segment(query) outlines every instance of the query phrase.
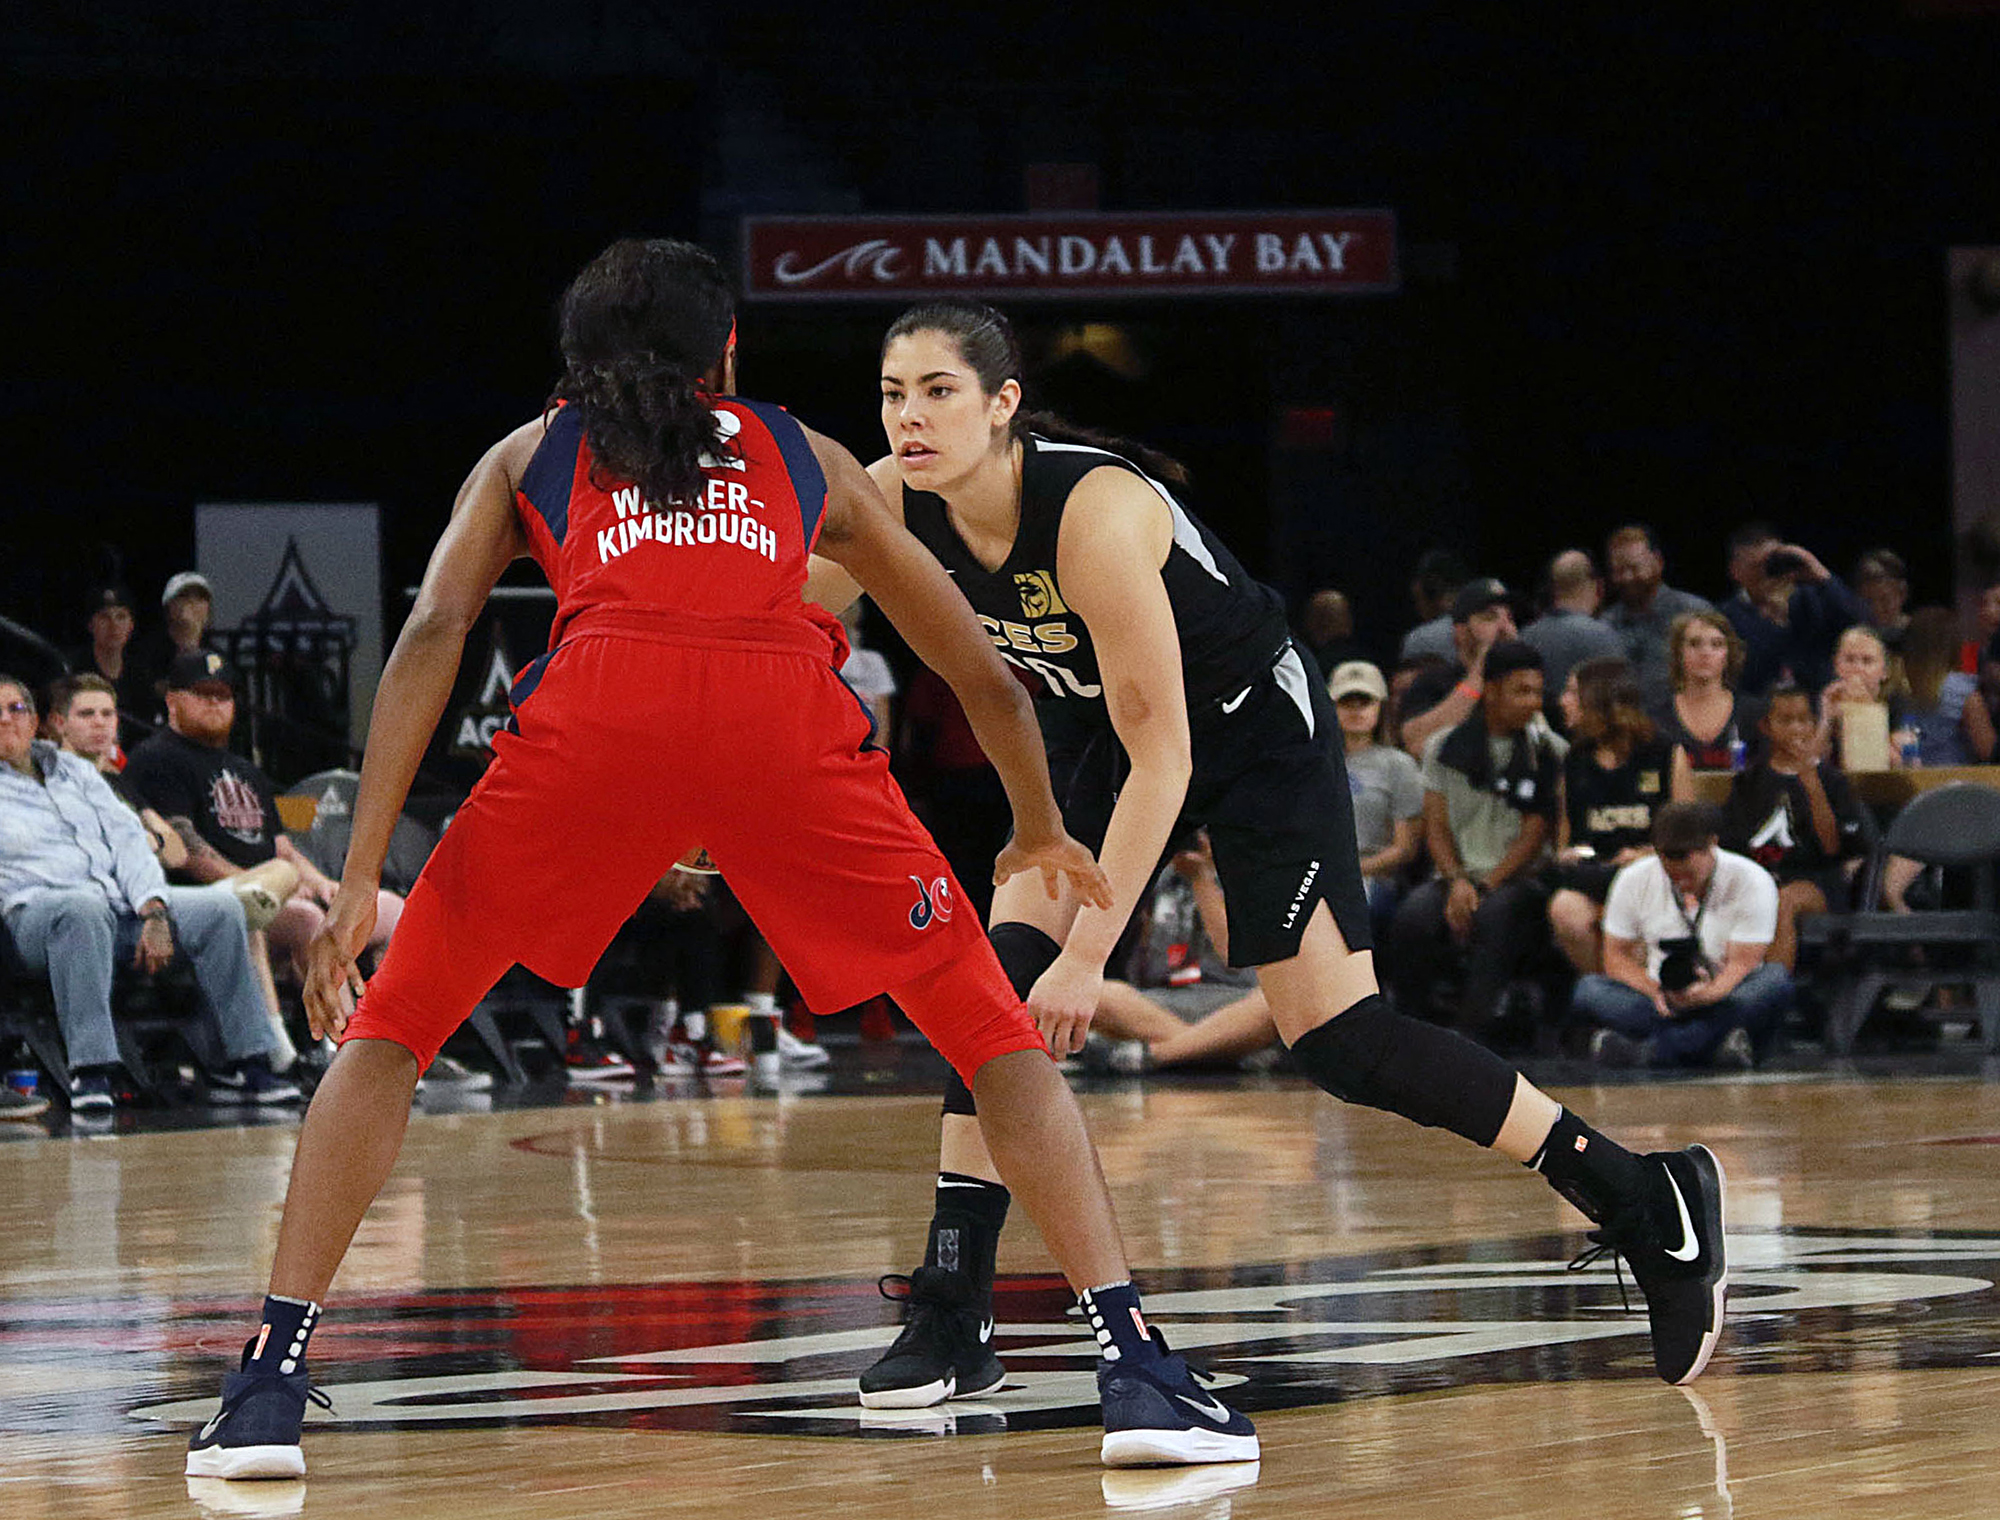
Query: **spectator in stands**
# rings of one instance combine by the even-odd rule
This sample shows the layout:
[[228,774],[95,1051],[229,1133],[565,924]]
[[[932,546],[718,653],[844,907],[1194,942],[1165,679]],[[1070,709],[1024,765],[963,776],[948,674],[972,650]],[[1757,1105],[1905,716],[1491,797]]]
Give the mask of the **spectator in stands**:
[[127,759],[119,746],[119,724],[115,687],[104,677],[91,672],[63,677],[52,685],[45,727],[51,740],[65,751],[85,759],[95,767],[116,795],[138,814],[157,860],[166,871],[178,870],[187,863],[186,846],[165,819],[137,799],[122,775]]
[[[336,885],[287,837],[278,814],[275,787],[257,766],[226,748],[235,715],[235,671],[219,655],[192,649],[175,656],[167,674],[169,727],[133,752],[127,771],[133,790],[174,825],[189,849],[188,875],[198,883],[224,880],[277,858],[286,861],[297,871],[300,883],[266,931],[273,947],[285,954],[302,970],[306,946],[322,921]],[[401,914],[402,898],[384,888],[378,895],[377,921],[369,945],[377,951],[387,943]]]
[[[117,716],[103,678],[83,675],[64,678],[52,687],[50,724],[61,747],[94,763],[115,794],[138,814],[162,867],[171,874],[187,870],[189,849],[177,830],[152,807],[145,805],[122,772],[127,760],[117,748]],[[298,1056],[284,1022],[264,932],[299,884],[298,872],[287,862],[276,858],[215,884],[211,890],[229,891],[241,901],[250,938],[250,963],[265,997],[267,1016],[276,1042],[269,1056],[275,1070],[288,1073]]]
[[1835,645],[1834,676],[1819,696],[1819,751],[1836,766],[1845,767],[1842,739],[1843,717],[1848,709],[1859,705],[1879,705],[1885,710],[1889,740],[1887,760],[1890,767],[1900,768],[1900,744],[1915,735],[1907,729],[1907,706],[1894,681],[1889,651],[1879,632],[1864,622],[1844,631]]
[[1404,636],[1399,653],[1400,662],[1427,655],[1449,663],[1458,657],[1454,635],[1452,610],[1459,592],[1470,577],[1458,556],[1443,550],[1429,550],[1419,559],[1410,584],[1410,593],[1419,623]]
[[1462,722],[1433,736],[1424,750],[1425,836],[1438,877],[1413,890],[1397,911],[1389,940],[1388,974],[1401,1010],[1412,1017],[1429,1017],[1434,988],[1462,957],[1465,975],[1457,1015],[1461,1030],[1489,1030],[1500,1012],[1500,999],[1521,967],[1547,945],[1546,894],[1539,879],[1553,840],[1565,743],[1540,721],[1543,696],[1540,654],[1518,639],[1504,639],[1484,653],[1485,690]]
[[131,644],[135,625],[133,596],[121,585],[107,584],[92,589],[87,602],[88,643],[65,653],[71,672],[96,674],[112,684],[116,710],[122,715],[117,736],[119,744],[128,749],[148,736],[164,714],[153,684],[154,675]]
[[1668,802],[1693,800],[1693,778],[1685,751],[1659,735],[1644,709],[1640,689],[1630,663],[1621,656],[1583,661],[1570,675],[1561,698],[1571,745],[1563,765],[1563,807],[1558,820],[1555,891],[1549,902],[1549,921],[1558,945],[1579,975],[1602,970],[1600,921],[1612,879],[1620,869],[1650,852],[1653,819]]
[[1312,653],[1320,671],[1329,673],[1342,664],[1367,660],[1367,654],[1356,638],[1353,611],[1349,598],[1339,590],[1329,588],[1314,592],[1306,601],[1301,615],[1301,637]]
[[1769,524],[1753,523],[1737,528],[1728,539],[1729,575],[1739,589],[1723,608],[1747,649],[1739,689],[1758,697],[1786,679],[1815,692],[1830,679],[1833,647],[1842,630],[1867,620],[1867,607],[1809,551],[1795,544],[1783,543]]
[[1850,905],[1851,883],[1864,854],[1866,821],[1844,773],[1820,753],[1817,719],[1812,692],[1789,682],[1773,689],[1761,723],[1769,754],[1734,778],[1723,810],[1720,837],[1725,846],[1747,856],[1772,874],[1779,885],[1778,918],[1769,958],[1789,972],[1795,968],[1800,917]]
[[1673,690],[1669,670],[1669,630],[1676,619],[1687,613],[1712,610],[1709,603],[1701,597],[1663,585],[1664,559],[1651,528],[1633,523],[1615,530],[1606,541],[1607,563],[1614,599],[1601,616],[1622,638],[1625,655],[1634,668],[1650,712],[1669,701]]
[[1597,1025],[1590,1053],[1603,1064],[1749,1068],[1773,1038],[1794,997],[1789,970],[1766,959],[1778,913],[1778,891],[1768,874],[1753,862],[1718,846],[1718,821],[1713,807],[1678,801],[1660,810],[1652,832],[1653,852],[1625,866],[1612,881],[1604,921],[1604,972],[1582,977],[1573,994],[1572,1015]]
[[120,957],[148,973],[160,971],[182,950],[191,961],[227,1065],[206,1079],[212,1101],[266,1104],[297,1101],[298,1090],[269,1069],[271,1039],[248,956],[248,940],[241,905],[227,895],[170,887],[135,815],[114,795],[92,763],[34,737],[36,712],[25,684],[0,675],[0,911],[17,953],[30,971],[49,975],[72,1073],[69,1092],[73,1112],[105,1112],[115,1103],[112,1078],[119,1061],[111,1002],[114,972]]
[[1422,775],[1416,762],[1405,752],[1387,744],[1383,716],[1388,689],[1379,669],[1368,662],[1352,661],[1337,667],[1328,681],[1328,692],[1335,704],[1345,745],[1345,761],[1353,804],[1358,848],[1376,944],[1384,944],[1409,871],[1421,851],[1424,790]]
[[1564,689],[1571,671],[1586,660],[1624,656],[1623,636],[1597,617],[1603,590],[1596,566],[1587,552],[1573,548],[1556,555],[1548,567],[1549,609],[1520,632],[1520,637],[1543,654],[1546,691],[1552,699]]
[[1673,696],[1652,714],[1662,735],[1684,750],[1694,771],[1739,770],[1759,744],[1761,705],[1737,692],[1737,682],[1746,652],[1732,624],[1719,612],[1709,609],[1676,616],[1668,635],[1669,669]]
[[213,594],[209,582],[197,572],[183,570],[168,578],[162,594],[162,626],[141,640],[140,660],[153,679],[156,709],[165,712],[166,671],[177,655],[204,650],[213,611]]
[[1465,723],[1478,708],[1483,688],[1484,660],[1495,643],[1518,639],[1510,591],[1494,577],[1480,577],[1460,587],[1451,608],[1452,663],[1423,672],[1411,682],[1402,699],[1400,743],[1412,756],[1421,759],[1431,737]]
[[1855,566],[1853,589],[1868,611],[1868,621],[1882,638],[1885,646],[1892,654],[1899,653],[1910,618],[1906,609],[1909,593],[1907,568],[1902,558],[1892,550],[1882,547],[1862,555]]
[[1906,721],[1916,739],[1918,764],[1928,767],[1986,764],[1994,758],[1997,728],[1984,703],[1977,700],[1978,678],[1954,668],[1959,646],[1957,617],[1946,607],[1921,608],[1908,619],[1903,642],[1903,669],[1909,693]]

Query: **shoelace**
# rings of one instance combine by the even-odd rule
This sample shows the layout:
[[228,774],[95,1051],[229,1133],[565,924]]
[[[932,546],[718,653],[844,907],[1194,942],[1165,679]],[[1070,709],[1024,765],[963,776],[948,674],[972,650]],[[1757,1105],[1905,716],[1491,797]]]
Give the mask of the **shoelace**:
[[1576,1272],[1587,1270],[1607,1255],[1612,1258],[1623,1309],[1629,1314],[1632,1310],[1624,1274],[1624,1256],[1613,1229],[1605,1228],[1592,1231],[1586,1237],[1592,1244],[1568,1263],[1566,1270]]

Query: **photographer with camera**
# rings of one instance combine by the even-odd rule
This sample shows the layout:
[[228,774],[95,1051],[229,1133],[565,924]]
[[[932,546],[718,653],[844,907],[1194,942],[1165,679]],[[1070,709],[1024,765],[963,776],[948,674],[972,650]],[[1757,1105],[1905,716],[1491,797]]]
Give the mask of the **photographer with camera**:
[[1727,540],[1730,579],[1740,588],[1722,609],[1747,648],[1738,691],[1760,697],[1782,678],[1817,692],[1833,678],[1832,658],[1836,642],[1844,629],[1867,621],[1867,606],[1809,550],[1783,542],[1769,524],[1750,523],[1736,529]]
[[1652,834],[1655,854],[1626,865],[1612,881],[1604,917],[1603,973],[1581,978],[1572,999],[1572,1016],[1597,1025],[1590,1042],[1591,1057],[1606,1065],[1709,1066],[1747,1070],[1765,1050],[1793,1000],[1793,984],[1785,968],[1764,961],[1777,924],[1778,888],[1769,874],[1749,858],[1718,848],[1719,813],[1704,803],[1675,802],[1656,811]]

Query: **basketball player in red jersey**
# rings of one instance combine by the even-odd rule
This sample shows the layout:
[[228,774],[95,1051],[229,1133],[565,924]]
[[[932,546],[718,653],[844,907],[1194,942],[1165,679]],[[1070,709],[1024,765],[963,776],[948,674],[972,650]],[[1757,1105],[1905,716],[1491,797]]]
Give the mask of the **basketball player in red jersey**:
[[[586,267],[563,298],[560,406],[496,443],[468,477],[378,689],[343,882],[311,950],[305,1000],[314,1032],[344,1041],[302,1126],[261,1328],[224,1384],[222,1407],[190,1442],[189,1475],[234,1478],[300,1476],[307,1345],[339,1261],[398,1153],[417,1076],[496,979],[517,962],[559,985],[581,985],[616,930],[670,865],[704,844],[813,1006],[831,1010],[889,991],[978,1095],[987,1145],[1080,1296],[1101,1343],[1106,1462],[1196,1462],[1257,1456],[1250,1422],[1216,1402],[1144,1327],[1096,1157],[1073,1099],[935,846],[907,809],[859,706],[835,674],[846,649],[837,625],[799,596],[814,545],[866,587],[914,649],[951,683],[1007,787],[1017,829],[995,879],[1038,871],[1046,891],[1101,905],[1108,889],[1090,854],[1064,833],[1029,704],[942,569],[895,520],[852,455],[771,405],[734,398],[733,302],[715,260],[687,243],[620,241]],[[527,553],[543,567],[560,600],[549,650],[519,678],[493,760],[415,885],[386,958],[365,989],[358,971],[390,831],[454,680],[465,636],[505,566]],[[1192,1440],[1170,1399],[1212,1411]]]

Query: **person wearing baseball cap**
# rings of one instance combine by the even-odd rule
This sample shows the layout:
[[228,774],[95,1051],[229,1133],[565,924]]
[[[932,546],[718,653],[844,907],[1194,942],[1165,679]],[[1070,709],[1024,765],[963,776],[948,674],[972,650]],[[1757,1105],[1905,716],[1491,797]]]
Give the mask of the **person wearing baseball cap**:
[[1391,920],[1402,895],[1404,871],[1416,860],[1421,848],[1424,785],[1419,767],[1407,753],[1383,742],[1387,684],[1378,666],[1358,659],[1337,665],[1327,683],[1338,716],[1353,807],[1360,868],[1377,944],[1386,944]]
[[135,624],[135,600],[128,589],[114,581],[92,586],[84,601],[84,615],[90,642],[64,652],[71,674],[94,674],[112,683],[119,715],[118,744],[127,749],[144,739],[162,716],[150,668],[132,643]]
[[1519,637],[1513,611],[1514,597],[1504,583],[1489,575],[1469,579],[1456,593],[1450,610],[1455,663],[1421,673],[1411,684],[1402,703],[1400,744],[1412,757],[1422,760],[1425,746],[1433,736],[1455,728],[1473,714],[1483,691],[1483,672],[1486,653],[1498,642]]
[[163,624],[143,641],[142,656],[145,664],[155,677],[154,690],[162,698],[168,689],[163,674],[177,657],[188,652],[199,652],[203,647],[213,613],[213,594],[209,581],[196,571],[181,571],[168,578],[161,599]]

